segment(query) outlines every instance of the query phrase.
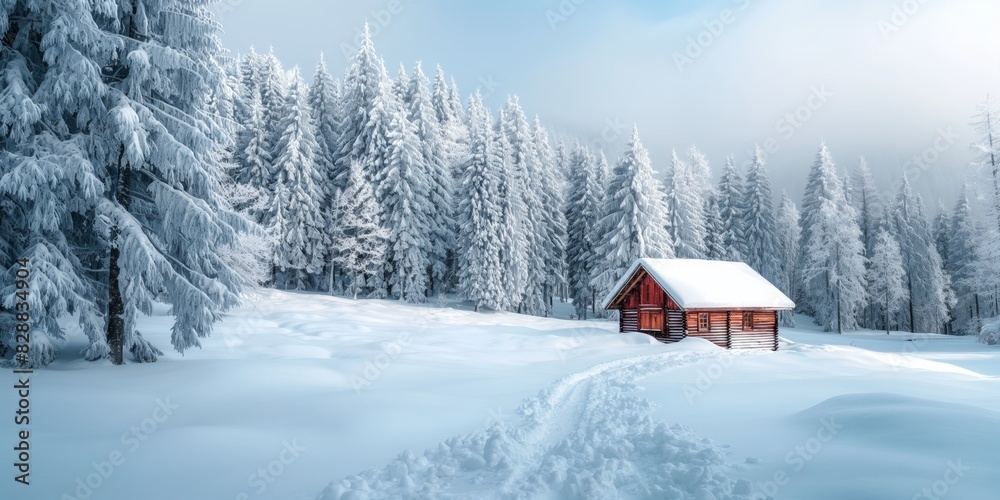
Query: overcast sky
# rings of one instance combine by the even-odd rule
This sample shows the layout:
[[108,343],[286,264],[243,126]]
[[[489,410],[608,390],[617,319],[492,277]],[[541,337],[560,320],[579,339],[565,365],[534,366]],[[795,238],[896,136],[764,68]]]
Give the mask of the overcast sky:
[[1000,2],[993,0],[696,0],[627,2],[608,0],[350,0],[225,0],[217,10],[224,28],[223,43],[234,52],[271,47],[287,66],[299,65],[310,76],[322,51],[335,77],[343,73],[366,18],[371,25],[376,47],[393,75],[401,61],[409,67],[419,59],[430,72],[439,63],[457,82],[464,96],[479,87],[495,109],[508,94],[517,94],[527,112],[538,114],[552,130],[604,148],[613,162],[634,122],[659,171],[675,147],[680,153],[694,143],[708,155],[716,174],[730,152],[743,164],[755,142],[770,151],[767,162],[777,194],[785,190],[798,201],[819,142],[825,139],[840,167],[852,167],[865,154],[883,191],[891,190],[905,169],[934,210],[939,198],[950,205],[972,158],[970,117],[988,93],[1000,94]]

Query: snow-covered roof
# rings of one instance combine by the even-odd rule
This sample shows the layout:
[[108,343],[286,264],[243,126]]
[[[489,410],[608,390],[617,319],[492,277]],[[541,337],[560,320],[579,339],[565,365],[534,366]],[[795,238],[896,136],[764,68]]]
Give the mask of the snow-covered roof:
[[608,307],[641,265],[682,309],[739,309],[743,308],[794,309],[794,302],[772,284],[745,263],[688,259],[653,259],[646,258],[637,260],[622,277],[602,303],[602,307]]

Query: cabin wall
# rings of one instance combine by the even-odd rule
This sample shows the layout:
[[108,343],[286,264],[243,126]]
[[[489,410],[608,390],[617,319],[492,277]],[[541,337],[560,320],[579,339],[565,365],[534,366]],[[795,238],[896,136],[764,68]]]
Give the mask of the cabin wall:
[[[688,311],[686,315],[685,327],[689,336],[703,338],[721,347],[734,349],[747,348],[761,348],[773,350],[777,350],[777,312],[768,310],[744,311],[740,309],[730,311]],[[743,322],[745,312],[753,315],[751,325],[745,329]],[[702,314],[707,314],[709,322],[707,330],[703,325],[699,325],[699,319]]]

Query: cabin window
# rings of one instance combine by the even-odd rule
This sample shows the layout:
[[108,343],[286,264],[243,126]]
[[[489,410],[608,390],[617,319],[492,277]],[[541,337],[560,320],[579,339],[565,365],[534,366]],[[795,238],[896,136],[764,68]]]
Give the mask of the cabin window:
[[751,312],[744,312],[742,315],[742,329],[745,331],[752,331],[754,327],[754,323],[753,318],[754,314]]
[[708,313],[698,313],[698,332],[705,332],[709,331],[710,327],[710,321]]

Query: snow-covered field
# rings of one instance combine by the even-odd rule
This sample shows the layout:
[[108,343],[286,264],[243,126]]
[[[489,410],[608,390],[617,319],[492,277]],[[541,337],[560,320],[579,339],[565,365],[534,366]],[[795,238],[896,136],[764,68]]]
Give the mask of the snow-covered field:
[[[505,498],[788,498],[792,499],[899,498],[993,499],[1000,485],[1000,348],[980,345],[971,338],[865,332],[840,336],[805,327],[783,330],[779,352],[724,351],[696,338],[665,346],[639,334],[618,335],[614,322],[558,320],[433,306],[413,307],[390,301],[357,301],[312,294],[269,292],[231,314],[201,348],[183,356],[169,351],[157,364],[116,366],[61,360],[32,376],[32,485],[27,490],[8,479],[0,483],[0,498],[105,499],[174,499]],[[145,336],[165,350],[170,346],[165,308],[139,326]],[[0,408],[13,408],[13,390],[0,391]],[[64,353],[82,349],[84,339],[73,335]]]

